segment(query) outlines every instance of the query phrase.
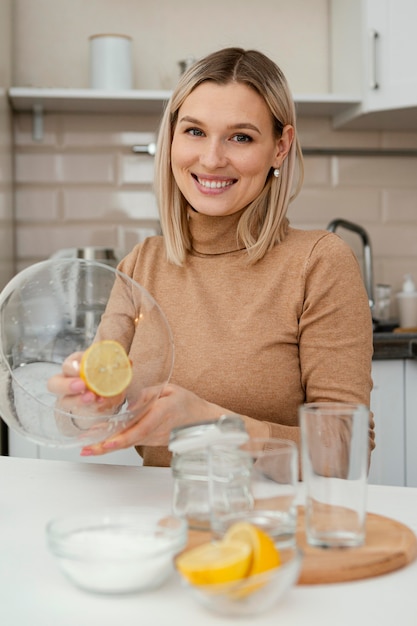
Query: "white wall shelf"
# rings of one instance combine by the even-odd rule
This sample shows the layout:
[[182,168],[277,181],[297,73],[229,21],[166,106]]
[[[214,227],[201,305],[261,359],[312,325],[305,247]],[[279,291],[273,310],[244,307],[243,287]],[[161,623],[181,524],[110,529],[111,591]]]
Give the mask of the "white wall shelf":
[[[172,92],[165,90],[137,90],[113,91],[86,89],[11,87],[8,92],[10,103],[15,112],[31,112],[33,116],[33,140],[42,142],[43,136],[43,117],[45,113],[77,113],[154,115],[161,116],[165,105]],[[307,117],[334,117],[359,104],[358,100],[350,96],[344,96],[328,93],[330,94],[306,94],[295,96],[297,115]]]
[[[85,89],[11,87],[8,93],[12,108],[16,111],[30,112],[41,108],[42,112],[61,113],[131,113],[143,115],[160,115],[166,102],[172,93],[166,90],[142,90],[112,91]],[[360,103],[355,97],[330,94],[302,94],[295,97],[298,114],[305,116],[333,116]]]
[[165,103],[169,99],[171,92],[167,91],[139,90],[113,91],[87,89],[41,88],[11,87],[8,93],[12,108],[16,111],[23,112],[31,112],[39,109],[44,113],[123,113],[132,113],[140,115],[161,115]]

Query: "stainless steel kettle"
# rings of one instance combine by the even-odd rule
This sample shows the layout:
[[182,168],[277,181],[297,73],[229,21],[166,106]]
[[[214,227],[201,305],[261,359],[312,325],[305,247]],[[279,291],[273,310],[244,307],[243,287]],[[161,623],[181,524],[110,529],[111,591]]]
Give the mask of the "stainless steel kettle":
[[[71,324],[67,326],[61,336],[56,337],[56,350],[59,351],[59,345],[63,344],[63,351],[67,352],[79,350],[77,342],[80,335],[84,337],[89,335],[92,341],[105,308],[109,292],[109,281],[113,280],[110,271],[108,278],[101,272],[102,281],[98,281],[94,263],[87,263],[80,268],[76,262],[71,270],[78,285],[78,290],[72,305],[74,312]],[[119,261],[113,248],[109,248],[88,246],[90,247],[70,248],[62,249],[51,255],[51,259],[60,260],[76,259],[103,264],[116,268]],[[72,341],[72,346],[70,351],[68,346]],[[66,307],[71,306],[67,302]]]

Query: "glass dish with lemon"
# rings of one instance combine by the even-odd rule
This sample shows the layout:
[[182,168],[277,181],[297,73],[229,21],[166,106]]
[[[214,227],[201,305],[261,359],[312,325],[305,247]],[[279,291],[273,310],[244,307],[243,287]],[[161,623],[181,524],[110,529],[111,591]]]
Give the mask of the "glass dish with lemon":
[[278,549],[269,535],[254,525],[246,522],[238,522],[230,527],[221,540],[201,544],[182,553],[176,560],[176,567],[185,585],[199,602],[212,611],[227,615],[254,615],[268,610],[277,603],[293,584],[298,580],[302,561],[302,553],[295,547]]
[[[0,294],[0,415],[10,428],[38,444],[66,448],[97,443],[125,429],[141,416],[159,395],[170,376],[173,363],[173,343],[170,328],[160,307],[143,287],[118,270],[108,265],[82,259],[62,258],[45,261],[28,267],[14,277]],[[79,371],[88,388],[100,397],[100,402],[83,406],[78,396],[59,398],[48,391],[48,382],[52,376],[62,373],[62,365],[71,354],[79,365]],[[135,358],[131,363],[129,353],[133,341],[135,345]],[[112,304],[109,311],[108,304],[110,295]]]

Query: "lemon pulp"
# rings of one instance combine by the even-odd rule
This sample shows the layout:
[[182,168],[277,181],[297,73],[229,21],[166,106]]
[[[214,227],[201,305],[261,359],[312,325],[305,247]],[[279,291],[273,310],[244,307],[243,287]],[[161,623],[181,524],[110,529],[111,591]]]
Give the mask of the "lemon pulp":
[[251,565],[248,576],[255,575],[276,567],[280,565],[280,557],[279,552],[270,536],[259,528],[252,524],[245,522],[238,522],[229,528],[223,540],[225,542],[233,542],[237,541],[242,542],[250,546],[252,555]]
[[103,397],[110,397],[115,396],[123,392],[128,386],[132,379],[132,366],[130,360],[123,347],[119,342],[112,340],[103,340],[94,343],[84,352],[80,364],[80,376],[84,381],[87,387],[96,394]]
[[239,541],[230,541],[226,543],[219,541],[220,542],[207,543],[203,544],[184,553],[177,558],[176,563],[176,567],[189,582],[196,585],[202,585],[223,583],[238,580],[246,576],[251,562],[251,551],[250,546]]

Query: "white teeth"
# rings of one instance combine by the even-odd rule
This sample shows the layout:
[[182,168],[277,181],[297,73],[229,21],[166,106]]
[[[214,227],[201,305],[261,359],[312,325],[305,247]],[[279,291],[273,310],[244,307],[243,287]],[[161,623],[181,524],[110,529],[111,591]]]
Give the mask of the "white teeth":
[[224,188],[233,184],[233,180],[225,181],[210,181],[198,178],[198,182],[204,187],[213,189],[218,188]]

